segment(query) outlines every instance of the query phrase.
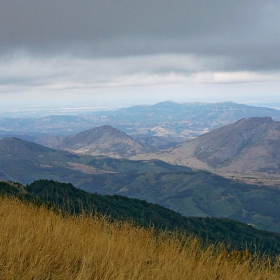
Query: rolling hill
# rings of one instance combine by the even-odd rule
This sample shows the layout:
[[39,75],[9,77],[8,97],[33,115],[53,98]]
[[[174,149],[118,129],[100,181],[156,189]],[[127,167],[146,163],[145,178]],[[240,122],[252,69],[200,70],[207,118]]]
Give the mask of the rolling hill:
[[109,157],[127,157],[147,152],[148,149],[143,146],[137,142],[131,137],[124,133],[108,125],[104,125],[99,127],[84,131],[74,135],[71,135],[62,139],[62,140],[51,145],[54,148],[64,150],[68,150],[72,152],[96,156],[97,155],[105,155]]
[[91,182],[91,177],[93,174],[119,172],[145,172],[149,171],[154,172],[170,172],[188,170],[192,169],[185,167],[177,167],[158,160],[145,161],[133,161],[125,159],[114,159],[100,156],[98,157],[74,154],[67,151],[56,150],[37,144],[16,138],[11,137],[0,140],[0,179],[19,182],[26,184],[38,179],[50,179],[65,182],[70,182],[76,185],[86,182]]

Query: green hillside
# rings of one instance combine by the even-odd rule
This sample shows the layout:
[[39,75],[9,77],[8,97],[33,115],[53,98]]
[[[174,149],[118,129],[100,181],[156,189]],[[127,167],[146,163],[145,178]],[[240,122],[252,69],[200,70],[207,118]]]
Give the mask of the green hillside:
[[228,219],[185,217],[173,211],[153,203],[148,203],[144,200],[134,199],[117,195],[105,195],[91,194],[76,188],[72,184],[61,183],[50,180],[39,180],[30,184],[25,187],[17,183],[0,182],[0,190],[2,195],[12,194],[18,197],[30,200],[40,204],[44,201],[50,202],[58,206],[67,212],[78,214],[82,212],[93,213],[109,216],[112,220],[117,219],[134,221],[138,225],[146,227],[153,225],[157,229],[179,230],[189,235],[199,236],[205,242],[215,243],[220,242],[224,242],[230,249],[241,249],[248,248],[253,252],[265,254],[269,253],[274,254],[280,253],[280,235],[274,233],[258,230],[251,226],[235,221]]
[[97,192],[103,194],[117,194],[146,200],[150,202],[159,204],[187,216],[197,216],[226,217],[250,224],[260,229],[280,232],[280,189],[273,187],[250,185],[232,180],[204,171],[197,171],[195,172],[157,173],[134,173],[102,174],[93,176],[91,183],[80,184],[79,188],[83,189],[89,192]]

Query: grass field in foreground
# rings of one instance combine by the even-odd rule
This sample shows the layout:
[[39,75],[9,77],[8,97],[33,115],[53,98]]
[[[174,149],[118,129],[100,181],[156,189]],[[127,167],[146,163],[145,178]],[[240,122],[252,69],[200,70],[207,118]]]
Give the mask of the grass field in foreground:
[[124,279],[128,280],[141,279],[177,280],[182,279],[253,279],[279,279],[280,271],[280,258],[273,263],[269,260],[238,251],[228,254],[221,246],[202,248],[199,241],[194,238],[189,238],[183,241],[178,235],[165,232],[156,235],[152,229],[137,228],[126,222],[120,222],[110,223],[105,217],[69,216],[65,217],[55,212],[10,198],[0,198],[0,279],[79,279],[83,280],[92,279],[115,279]]

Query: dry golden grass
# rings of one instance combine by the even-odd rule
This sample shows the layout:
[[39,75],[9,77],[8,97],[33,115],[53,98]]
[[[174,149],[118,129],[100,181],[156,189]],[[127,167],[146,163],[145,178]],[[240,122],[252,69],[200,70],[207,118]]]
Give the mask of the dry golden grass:
[[148,230],[134,227],[127,223],[110,223],[104,218],[92,218],[84,216],[78,217],[64,217],[52,211],[8,198],[0,198],[0,279],[35,279],[78,279],[82,280],[91,279],[98,279],[102,280],[111,279],[117,280],[150,279],[168,280],[191,279],[249,279],[255,280],[262,279],[280,279],[280,261],[272,265],[269,260],[253,259],[249,256],[233,259],[234,253],[229,259],[223,248],[217,249],[211,246],[203,250],[197,240],[192,238],[187,239],[183,247],[178,237],[165,233],[156,236],[152,229]]

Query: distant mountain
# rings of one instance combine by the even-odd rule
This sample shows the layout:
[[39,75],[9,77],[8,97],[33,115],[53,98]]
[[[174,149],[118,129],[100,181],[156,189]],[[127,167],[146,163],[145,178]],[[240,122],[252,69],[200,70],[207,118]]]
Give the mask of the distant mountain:
[[229,172],[248,174],[258,174],[263,173],[280,175],[280,122],[273,121],[270,117],[256,118],[243,119],[233,124],[220,128],[205,135],[203,135],[197,140],[198,144],[193,155],[200,160],[207,163],[211,168],[220,168],[224,171]]
[[[5,138],[0,141],[0,179],[19,182],[25,184],[38,179],[47,179],[60,180],[63,182],[67,182],[78,176],[81,178],[86,178],[88,173],[103,172],[92,168],[86,168],[83,160],[80,156],[71,154],[71,153],[64,151],[60,151],[52,149],[30,142],[16,138]],[[81,172],[77,170],[78,166],[81,170],[83,166],[85,171]]]
[[182,167],[177,167],[158,160],[144,161],[132,161],[125,159],[114,159],[106,157],[98,157],[77,155],[66,151],[57,150],[45,147],[41,145],[11,137],[0,140],[0,180],[16,181],[24,184],[32,182],[39,179],[50,179],[65,182],[70,182],[78,186],[85,182],[92,182],[92,174],[126,172],[132,173],[137,172],[173,172],[187,170],[191,170],[190,168]]
[[143,153],[148,151],[148,149],[123,132],[120,131],[108,125],[102,126],[78,133],[64,138],[60,141],[51,146],[57,149],[68,150],[72,152],[90,155],[105,155],[111,157],[127,157]]
[[280,189],[264,186],[248,185],[207,172],[193,171],[188,167],[172,165],[159,160],[143,160],[133,161],[126,159],[109,158],[102,156],[95,157],[73,154],[67,151],[62,151],[48,148],[22,140],[13,138],[0,139],[0,180],[12,181],[27,184],[39,179],[49,179],[64,182],[71,183],[77,187],[92,193],[107,194],[117,194],[146,200],[151,203],[156,203],[187,216],[205,216],[232,218],[246,223],[255,225],[257,228],[280,232],[280,221],[279,217],[280,207]]
[[280,122],[274,121],[269,117],[260,118],[254,117],[255,118],[242,119],[232,124],[227,125],[202,135],[195,139],[184,143],[163,151],[138,158],[157,158],[175,164],[186,165],[191,167],[204,169],[224,174],[231,174],[240,176],[250,176],[264,178],[280,178]]
[[28,200],[34,203],[39,204],[46,202],[48,206],[55,205],[61,208],[65,211],[77,214],[83,212],[101,215],[105,215],[111,219],[128,220],[133,222],[140,226],[148,227],[152,226],[156,229],[183,231],[187,235],[193,235],[200,238],[205,242],[215,244],[222,242],[231,250],[237,249],[242,250],[246,248],[254,253],[278,255],[280,251],[280,234],[257,230],[251,226],[229,219],[206,218],[184,217],[173,211],[158,205],[141,200],[116,195],[112,196],[105,195],[91,194],[76,188],[72,185],[53,181],[43,180],[38,180],[25,187],[19,184],[4,182],[0,182],[0,194],[3,195],[11,194],[22,199]]
[[37,118],[10,118],[0,119],[0,130],[9,131],[17,134],[35,132],[66,136],[96,127],[104,125],[110,125],[130,135],[138,134],[147,136],[176,137],[193,138],[217,128],[234,122],[243,118],[271,116],[275,121],[280,121],[280,111],[273,109],[249,106],[230,102],[214,103],[178,103],[167,101],[152,105],[134,106],[117,110],[96,112],[91,114],[75,116],[52,116]]
[[242,118],[259,117],[269,116],[276,120],[280,120],[280,111],[274,109],[249,106],[231,102],[211,103],[177,103],[169,101],[165,101],[154,105],[146,106],[134,106],[113,111],[96,113],[95,115],[100,117],[103,116],[103,120],[112,121],[112,125],[128,133],[143,134],[151,136],[156,136],[175,137],[182,136],[186,138],[196,137],[204,133],[227,124],[229,124]]

